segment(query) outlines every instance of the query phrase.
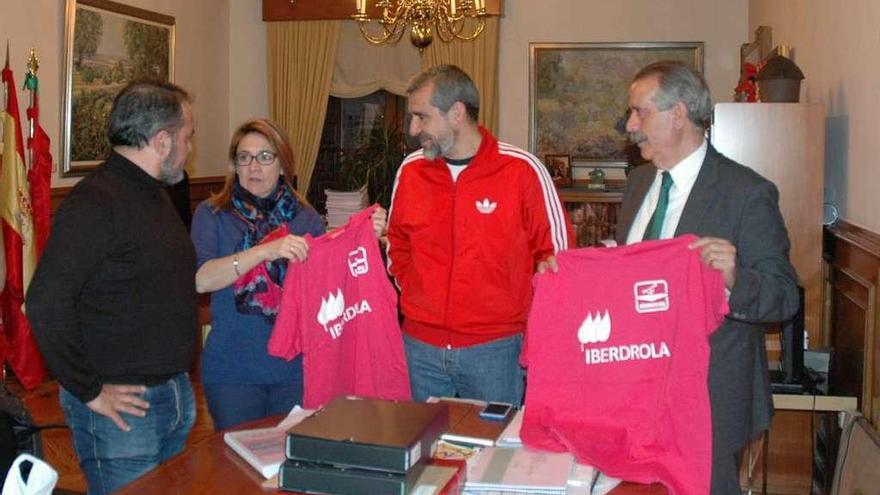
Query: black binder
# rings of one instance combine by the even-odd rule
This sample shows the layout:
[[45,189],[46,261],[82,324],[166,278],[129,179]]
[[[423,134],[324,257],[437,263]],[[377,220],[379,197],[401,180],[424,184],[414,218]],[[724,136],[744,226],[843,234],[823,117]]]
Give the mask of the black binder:
[[286,445],[286,457],[292,460],[343,467],[349,467],[405,474],[418,463],[431,457],[439,436],[447,429],[449,420],[448,407],[444,404],[434,404],[348,397],[337,397],[327,406],[288,430]]
[[281,466],[279,472],[279,489],[287,491],[296,491],[310,493],[321,493],[343,495],[405,495],[411,492],[425,466],[425,462],[419,462],[406,473],[395,473],[353,468],[343,468],[292,460],[287,460]]

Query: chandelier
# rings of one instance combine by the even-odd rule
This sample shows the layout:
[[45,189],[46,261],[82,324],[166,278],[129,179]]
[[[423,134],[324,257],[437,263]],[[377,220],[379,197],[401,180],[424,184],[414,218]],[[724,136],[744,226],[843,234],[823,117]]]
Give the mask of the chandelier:
[[[361,31],[366,40],[372,44],[395,43],[400,40],[407,26],[411,26],[410,37],[412,44],[422,51],[433,41],[434,31],[441,41],[448,42],[454,39],[465,40],[472,40],[481,34],[485,26],[485,0],[378,0],[374,3],[377,9],[382,9],[382,17],[378,21],[381,31],[372,35],[367,28],[371,18],[366,14],[367,0],[356,0],[357,12],[351,17],[358,22]],[[465,31],[465,24],[468,19],[475,19],[477,24]]]

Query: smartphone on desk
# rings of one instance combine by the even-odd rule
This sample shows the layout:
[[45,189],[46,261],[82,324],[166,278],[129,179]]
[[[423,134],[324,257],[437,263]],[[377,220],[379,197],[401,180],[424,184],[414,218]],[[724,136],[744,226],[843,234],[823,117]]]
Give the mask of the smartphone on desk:
[[511,403],[495,402],[489,402],[480,413],[480,417],[483,419],[495,421],[504,421],[512,411],[513,407]]

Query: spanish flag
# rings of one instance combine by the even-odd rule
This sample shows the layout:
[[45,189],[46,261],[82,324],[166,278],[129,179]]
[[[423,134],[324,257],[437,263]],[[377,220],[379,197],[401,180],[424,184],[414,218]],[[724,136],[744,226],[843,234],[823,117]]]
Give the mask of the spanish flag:
[[31,161],[28,178],[31,202],[34,233],[34,240],[37,252],[37,259],[41,257],[48,239],[51,221],[50,216],[52,158],[50,148],[50,139],[39,122],[39,83],[35,72],[28,71],[24,86],[31,91],[33,96],[31,107],[27,109],[27,117],[32,122],[33,136],[28,139],[27,147],[31,154]]
[[0,169],[0,217],[3,231],[6,267],[6,283],[0,299],[6,347],[5,358],[23,386],[29,390],[47,378],[44,364],[33,337],[29,323],[23,312],[24,296],[36,266],[37,256],[29,188],[23,151],[24,147],[20,125],[20,117],[13,75],[10,69],[7,51],[7,59],[2,75],[7,97],[5,110],[0,116],[3,127],[3,160]]

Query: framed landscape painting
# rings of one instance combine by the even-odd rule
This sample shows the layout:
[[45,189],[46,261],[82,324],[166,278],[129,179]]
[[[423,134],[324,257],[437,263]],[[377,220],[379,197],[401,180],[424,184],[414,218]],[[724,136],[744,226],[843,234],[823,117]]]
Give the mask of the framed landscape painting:
[[562,154],[571,155],[574,167],[581,162],[602,162],[611,166],[615,164],[625,165],[627,137],[624,131],[627,106],[628,88],[634,75],[644,66],[660,60],[678,60],[689,64],[702,73],[703,65],[703,42],[633,42],[629,43],[530,43],[530,86],[529,147],[531,152],[538,156]]
[[130,81],[145,78],[173,82],[175,22],[173,17],[107,0],[67,0],[65,29],[64,80],[62,114],[62,176],[85,175],[108,156],[110,149],[106,136],[106,121],[115,95]]

